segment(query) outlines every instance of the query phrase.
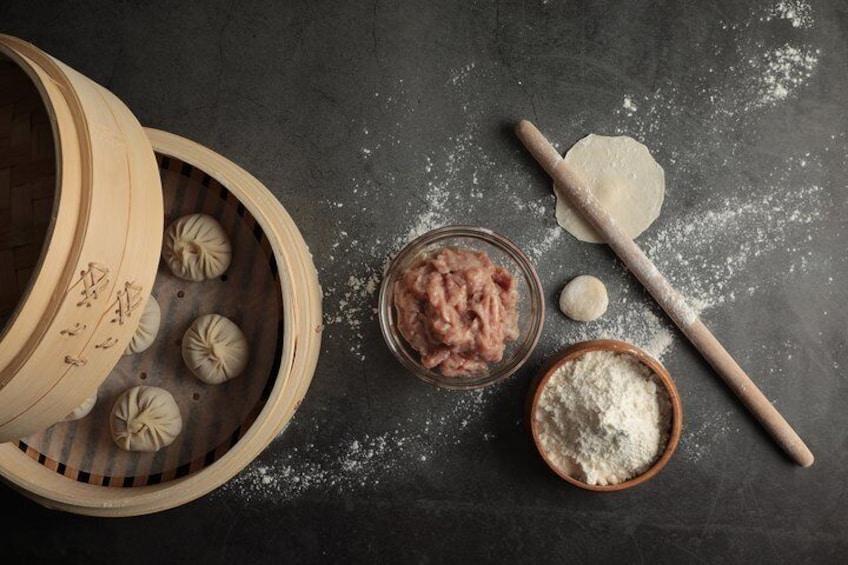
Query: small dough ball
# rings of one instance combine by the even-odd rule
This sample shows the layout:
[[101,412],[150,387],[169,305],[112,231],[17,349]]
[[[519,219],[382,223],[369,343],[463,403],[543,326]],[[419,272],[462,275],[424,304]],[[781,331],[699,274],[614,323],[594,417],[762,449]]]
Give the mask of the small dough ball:
[[182,279],[196,282],[220,276],[228,269],[231,261],[231,244],[228,236],[219,222],[214,218],[205,214],[193,214],[178,218],[166,230],[163,243],[163,254],[165,261],[174,275]]
[[151,295],[148,300],[143,311],[139,324],[125,351],[125,355],[142,352],[151,346],[157,336],[161,321],[161,309],[156,299]]
[[137,386],[127,390],[119,396],[113,407],[110,420],[111,431],[114,442],[122,449],[130,451],[154,452],[173,443],[181,431],[183,423],[179,408],[171,393],[164,389],[150,386]]
[[249,349],[245,335],[238,326],[226,317],[216,314],[208,314],[198,318],[185,333],[182,342],[182,354],[184,362],[197,378],[209,384],[219,384],[239,376],[245,369],[249,356]]
[[[659,216],[664,197],[665,181],[663,169],[653,158],[646,146],[627,136],[617,136],[613,137],[590,134],[573,145],[565,155],[564,162],[579,178],[607,212],[612,216],[627,235],[634,239],[650,226]],[[573,207],[559,185],[555,183],[554,190],[557,198],[556,215],[558,224],[579,240],[592,243],[604,243],[603,239],[584,219],[581,213]]]
[[87,399],[79,406],[68,414],[64,419],[66,422],[78,420],[85,417],[91,412],[97,401],[97,393],[96,393]]
[[608,306],[608,295],[604,284],[598,278],[588,275],[581,275],[571,280],[562,290],[559,301],[560,310],[571,319],[584,322],[592,321],[604,314]]

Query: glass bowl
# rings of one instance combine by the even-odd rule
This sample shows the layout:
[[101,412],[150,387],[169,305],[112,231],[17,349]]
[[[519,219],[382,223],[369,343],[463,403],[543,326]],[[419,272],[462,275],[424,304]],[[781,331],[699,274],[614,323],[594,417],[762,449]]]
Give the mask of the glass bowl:
[[[429,231],[408,243],[391,262],[384,276],[379,297],[379,320],[383,336],[390,350],[407,370],[425,382],[450,390],[466,390],[477,389],[505,379],[514,373],[526,362],[536,345],[541,334],[544,318],[544,300],[541,284],[533,266],[525,254],[507,238],[486,228],[467,226],[448,226]],[[502,360],[496,363],[490,363],[485,371],[461,376],[446,376],[435,370],[426,368],[422,365],[419,353],[410,346],[399,331],[394,303],[394,287],[405,271],[424,255],[446,247],[454,247],[486,252],[494,264],[507,270],[513,275],[519,297],[517,305],[519,334],[516,340],[507,344]]]

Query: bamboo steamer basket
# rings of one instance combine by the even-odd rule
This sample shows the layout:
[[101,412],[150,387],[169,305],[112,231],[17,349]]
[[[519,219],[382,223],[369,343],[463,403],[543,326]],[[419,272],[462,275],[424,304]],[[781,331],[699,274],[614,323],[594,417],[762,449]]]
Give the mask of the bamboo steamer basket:
[[[321,293],[311,255],[296,225],[282,205],[258,180],[225,158],[193,142],[158,130],[143,130],[126,107],[105,90],[23,41],[0,35],[0,53],[25,72],[46,107],[55,147],[55,167],[44,166],[43,185],[55,174],[55,193],[47,227],[33,231],[30,246],[43,245],[28,281],[0,301],[0,305],[14,303],[0,341],[3,385],[0,391],[0,475],[7,484],[47,507],[96,516],[130,516],[166,510],[203,496],[230,479],[254,459],[287,425],[306,393],[317,365],[321,333]],[[123,452],[112,443],[107,424],[113,401],[120,392],[139,383],[164,387],[175,395],[184,419],[184,429],[174,444],[153,454]],[[159,259],[164,222],[194,211],[215,215],[232,237],[234,263],[221,279],[192,284],[176,279]],[[252,341],[248,374],[221,385],[206,385],[193,378],[181,362],[179,338],[195,315],[214,311],[235,319]],[[153,347],[140,355],[122,355],[152,292],[162,306],[163,322]],[[91,415],[77,421],[53,425],[96,391],[99,399]],[[135,292],[122,324],[113,321],[129,288]],[[98,284],[93,307],[79,306],[80,293]],[[63,373],[41,374],[57,356],[61,357]],[[88,263],[109,267],[109,276],[99,279]],[[17,241],[0,231],[0,253]],[[70,350],[60,349],[71,338],[87,346]],[[0,150],[0,214],[3,202],[2,154]],[[3,143],[3,114],[0,110],[0,149]],[[53,331],[59,328],[79,330],[73,335]],[[23,159],[18,153],[6,152],[16,163]],[[97,348],[109,336],[111,348]],[[109,129],[108,115],[117,122]],[[68,310],[78,317],[63,318]]]

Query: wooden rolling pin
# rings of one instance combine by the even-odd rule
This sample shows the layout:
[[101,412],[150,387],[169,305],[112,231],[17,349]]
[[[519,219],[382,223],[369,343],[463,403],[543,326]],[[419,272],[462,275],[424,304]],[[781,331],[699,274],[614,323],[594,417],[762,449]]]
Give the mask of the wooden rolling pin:
[[683,296],[674,289],[645,254],[604,209],[595,197],[584,186],[577,174],[566,166],[560,154],[532,123],[522,119],[516,126],[516,134],[536,160],[559,185],[570,201],[603,238],[627,267],[631,271],[742,402],[781,447],[799,466],[808,467],[814,463],[814,456],[803,441],[703,323],[696,312],[688,306]]

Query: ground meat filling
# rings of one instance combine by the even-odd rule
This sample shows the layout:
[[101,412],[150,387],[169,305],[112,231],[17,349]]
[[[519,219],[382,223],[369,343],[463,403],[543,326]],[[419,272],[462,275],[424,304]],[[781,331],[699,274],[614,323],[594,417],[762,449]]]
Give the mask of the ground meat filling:
[[506,345],[518,337],[518,294],[513,276],[507,271],[493,264],[486,252],[457,248],[445,248],[433,253],[428,254],[403,273],[394,288],[394,303],[398,317],[398,329],[411,347],[420,353],[422,365],[430,369],[435,368],[445,376],[462,376],[485,371],[489,363],[501,362]]

